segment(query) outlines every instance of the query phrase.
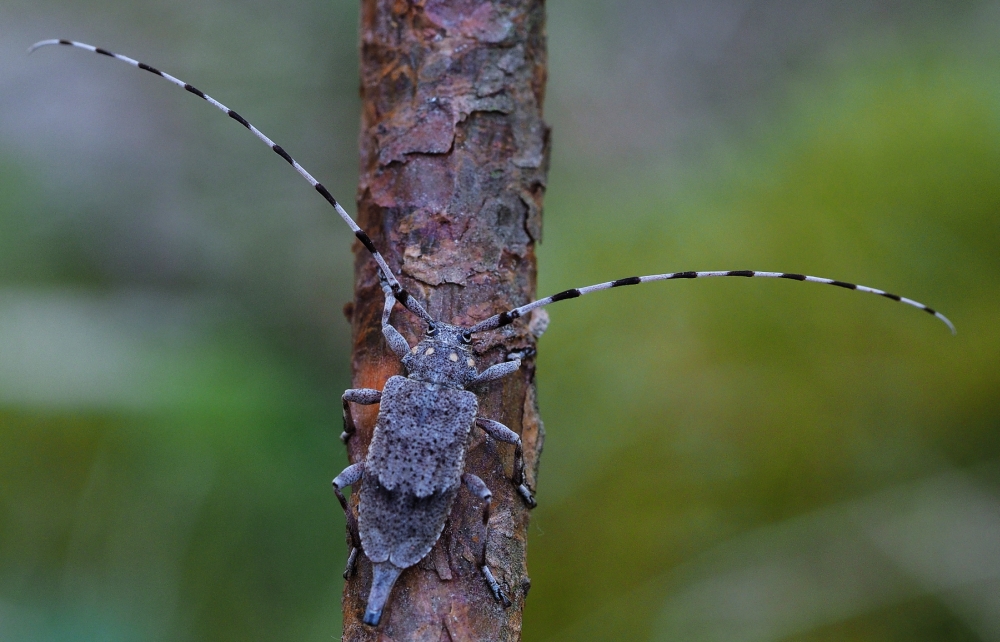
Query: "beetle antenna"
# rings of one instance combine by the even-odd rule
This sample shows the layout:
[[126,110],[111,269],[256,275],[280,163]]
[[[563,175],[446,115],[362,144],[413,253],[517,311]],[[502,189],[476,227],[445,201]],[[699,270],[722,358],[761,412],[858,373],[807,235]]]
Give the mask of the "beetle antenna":
[[41,47],[52,45],[63,45],[82,49],[113,58],[160,77],[203,99],[220,110],[252,132],[256,137],[287,162],[320,194],[333,206],[337,213],[351,229],[356,237],[370,253],[376,262],[380,271],[388,282],[395,298],[412,312],[427,322],[433,321],[424,308],[403,288],[370,238],[356,223],[325,187],[283,149],[236,112],[186,82],[139,61],[84,43],[62,39],[51,39],[37,42],[28,49],[29,54]]
[[948,326],[952,334],[956,333],[955,327],[947,317],[920,302],[866,286],[825,278],[791,273],[736,270],[737,271],[678,272],[663,274],[631,277],[564,291],[493,316],[472,326],[467,332],[473,333],[498,328],[509,324],[531,310],[545,306],[558,301],[575,298],[593,292],[654,281],[716,277],[746,277],[779,278],[825,284],[879,295],[923,310],[936,317]]

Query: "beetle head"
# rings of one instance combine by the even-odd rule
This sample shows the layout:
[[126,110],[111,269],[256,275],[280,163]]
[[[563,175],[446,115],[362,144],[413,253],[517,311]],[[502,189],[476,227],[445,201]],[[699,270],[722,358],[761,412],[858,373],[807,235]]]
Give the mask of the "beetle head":
[[402,361],[410,379],[457,388],[462,388],[477,376],[471,345],[471,336],[465,328],[440,322],[429,325],[427,332],[423,338]]

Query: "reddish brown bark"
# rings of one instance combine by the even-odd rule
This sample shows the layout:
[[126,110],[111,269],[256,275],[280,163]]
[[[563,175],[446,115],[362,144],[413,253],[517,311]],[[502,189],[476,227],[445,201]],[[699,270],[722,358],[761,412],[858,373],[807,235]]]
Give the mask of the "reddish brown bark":
[[[361,90],[362,94],[361,173],[358,196],[359,225],[369,233],[407,289],[424,303],[433,318],[465,326],[531,299],[535,293],[535,244],[539,239],[548,157],[548,132],[541,115],[546,76],[544,9],[542,0],[363,0],[361,23]],[[475,563],[482,547],[481,506],[464,488],[456,500],[448,526],[433,551],[420,564],[405,571],[393,591],[378,628],[361,624],[371,577],[371,565],[363,558],[344,589],[344,640],[438,641],[518,640],[528,580],[525,555],[529,511],[512,486],[513,446],[492,442],[474,427],[466,468],[481,477],[494,492],[488,562],[515,605],[505,610],[492,597]],[[388,377],[402,370],[385,344],[378,324],[383,300],[372,259],[357,243],[355,300],[352,313],[354,386],[381,388]],[[535,402],[533,358],[516,374],[481,390],[479,414],[502,422],[523,437],[529,487],[534,488],[543,433]],[[501,361],[509,351],[532,346],[535,339],[524,322],[475,338],[480,368]],[[378,407],[354,407],[359,434],[349,442],[350,461],[361,461],[367,450]],[[426,328],[398,305],[392,320],[413,346]]]

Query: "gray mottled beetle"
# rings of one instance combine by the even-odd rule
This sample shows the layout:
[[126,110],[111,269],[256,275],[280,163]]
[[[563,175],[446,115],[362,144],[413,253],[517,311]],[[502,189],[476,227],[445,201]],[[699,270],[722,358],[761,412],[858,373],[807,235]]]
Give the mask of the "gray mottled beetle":
[[[382,279],[385,299],[381,330],[389,346],[400,359],[408,376],[392,376],[381,391],[370,389],[349,389],[343,394],[345,441],[354,432],[349,403],[382,404],[365,461],[348,466],[333,482],[334,489],[344,509],[353,544],[345,577],[351,572],[360,549],[373,564],[373,581],[363,622],[376,626],[393,584],[403,570],[425,558],[442,533],[461,483],[486,503],[483,524],[488,524],[491,491],[478,476],[464,471],[466,450],[474,423],[498,441],[515,444],[514,480],[517,490],[530,507],[536,503],[525,483],[520,436],[499,422],[478,416],[478,397],[467,389],[511,374],[521,366],[518,357],[478,372],[470,347],[471,335],[467,329],[429,320],[426,336],[413,349],[388,321],[397,296],[407,296],[403,290],[395,293],[386,279]],[[485,562],[487,535],[479,566],[495,598],[508,607],[510,603]],[[362,480],[358,513],[356,520],[341,490]]]
[[[815,282],[875,294],[927,311],[956,331],[947,317],[914,300],[866,286],[802,274],[745,270],[698,272],[690,271],[631,277],[564,291],[493,316],[467,328],[436,322],[402,286],[372,242],[322,184],[281,148],[237,113],[192,86],[153,67],[97,47],[68,40],[44,40],[32,46],[29,52],[46,45],[66,45],[105,55],[161,77],[212,104],[252,132],[307,180],[333,207],[377,262],[385,298],[381,329],[392,351],[400,358],[408,376],[391,376],[382,390],[352,389],[344,393],[345,440],[354,430],[349,403],[382,404],[366,461],[350,465],[333,482],[334,490],[345,511],[353,545],[345,575],[352,570],[360,550],[373,562],[374,573],[364,623],[377,626],[392,587],[401,572],[426,556],[440,536],[461,483],[486,502],[483,522],[488,522],[491,492],[480,478],[464,471],[465,456],[472,425],[477,425],[496,440],[516,444],[513,481],[525,502],[532,507],[536,503],[525,483],[520,437],[501,423],[479,416],[477,397],[468,388],[507,376],[521,367],[518,354],[479,373],[469,347],[473,333],[493,330],[514,322],[527,313],[548,304],[597,291],[654,281],[714,277],[763,277]],[[388,320],[396,300],[428,324],[426,337],[412,349]],[[510,603],[486,564],[485,543],[480,568],[495,598],[506,606]],[[363,480],[357,517],[350,509],[341,489]]]

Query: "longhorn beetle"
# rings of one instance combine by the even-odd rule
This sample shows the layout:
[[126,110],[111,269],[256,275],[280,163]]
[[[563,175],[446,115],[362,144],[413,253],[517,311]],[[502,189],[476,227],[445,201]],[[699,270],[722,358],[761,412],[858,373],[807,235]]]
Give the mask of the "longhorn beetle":
[[[349,404],[381,404],[366,460],[348,466],[333,482],[334,491],[345,512],[352,546],[344,576],[351,574],[360,550],[373,564],[373,578],[363,622],[375,627],[397,577],[426,556],[441,535],[459,488],[463,483],[485,503],[483,520],[488,530],[491,492],[478,476],[464,471],[465,454],[474,423],[495,439],[515,445],[513,484],[528,507],[537,505],[526,483],[520,437],[503,424],[478,415],[477,396],[468,389],[503,378],[519,369],[523,354],[511,354],[506,361],[478,371],[471,349],[472,335],[510,325],[534,309],[593,292],[654,281],[716,277],[765,277],[826,284],[878,295],[921,309],[943,321],[954,334],[954,325],[940,313],[919,302],[867,286],[795,273],[752,271],[689,271],[631,277],[563,291],[492,316],[467,328],[433,319],[419,302],[404,289],[372,241],[326,189],[281,147],[234,111],[189,84],[144,63],[86,44],[62,39],[39,41],[28,52],[47,45],[67,45],[111,57],[163,78],[212,104],[246,128],[286,161],[330,203],[377,263],[385,301],[381,324],[386,343],[401,361],[407,376],[391,376],[382,389],[349,389],[343,394],[344,426],[343,441],[349,440],[355,429]],[[413,348],[390,323],[390,315],[397,300],[427,325],[426,336]],[[486,563],[486,536],[478,565],[495,599],[506,607],[511,604]],[[351,510],[341,490],[362,482],[357,515]]]

